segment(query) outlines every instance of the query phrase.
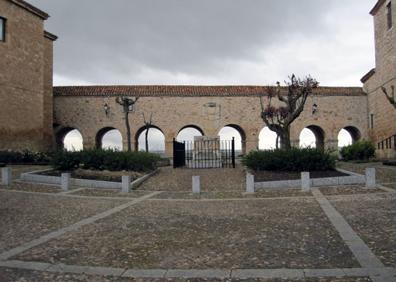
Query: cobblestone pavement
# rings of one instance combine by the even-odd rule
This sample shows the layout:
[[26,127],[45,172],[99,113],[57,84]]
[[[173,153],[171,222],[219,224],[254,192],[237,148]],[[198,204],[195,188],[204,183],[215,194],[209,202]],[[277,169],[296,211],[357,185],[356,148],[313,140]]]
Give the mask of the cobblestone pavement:
[[345,198],[339,197],[331,199],[332,204],[337,208],[357,233],[373,251],[380,260],[387,266],[396,267],[396,194],[392,193],[384,195],[367,195],[363,197],[353,198]]
[[376,172],[377,180],[380,183],[392,183],[392,182],[396,183],[396,167],[381,165],[383,164],[379,162],[363,163],[341,162],[337,162],[337,167],[350,171],[361,174],[365,174],[365,169],[370,167],[371,168],[376,168]]
[[[245,172],[240,168],[233,170],[177,170],[182,181],[178,182],[173,169],[164,167],[160,173],[131,194],[122,196],[117,190],[80,189],[67,195],[59,193],[59,188],[37,184],[13,183],[11,192],[0,186],[0,281],[203,281],[362,281],[396,281],[396,213],[396,193],[387,193],[380,189],[368,190],[361,186],[327,187],[312,192],[302,192],[298,189],[285,191],[263,191],[250,195],[244,194]],[[198,196],[191,194],[191,174],[200,174],[204,192]],[[40,237],[40,242],[15,252],[13,257],[1,256],[4,252],[22,245],[26,246]],[[384,186],[392,188],[395,183],[392,174],[380,174],[380,179]],[[371,256],[380,260],[373,269],[361,260]],[[371,254],[359,254],[365,251],[365,244],[371,249]],[[195,279],[203,273],[210,276],[206,279]],[[318,197],[316,191],[322,191],[322,201]],[[149,191],[165,190],[157,195]],[[51,195],[41,193],[58,192]],[[52,236],[45,238],[51,232]]]
[[227,268],[322,268],[355,267],[359,266],[355,259],[321,210],[318,204],[313,199],[283,200],[252,202],[186,202],[149,202],[133,207],[95,224],[90,225],[26,252],[14,258],[18,260],[84,265],[138,268],[179,268],[184,269]]
[[49,232],[71,224],[79,220],[120,204],[120,201],[108,200],[75,199],[63,197],[58,197],[43,195],[36,195],[32,194],[3,191],[0,190],[0,252],[1,252],[31,240]]
[[141,185],[137,190],[162,191],[192,191],[192,176],[201,176],[201,191],[227,191],[231,190],[236,191],[241,191],[245,190],[245,173],[242,167],[239,166],[234,169],[174,169],[171,167],[161,167],[159,173],[152,177]]

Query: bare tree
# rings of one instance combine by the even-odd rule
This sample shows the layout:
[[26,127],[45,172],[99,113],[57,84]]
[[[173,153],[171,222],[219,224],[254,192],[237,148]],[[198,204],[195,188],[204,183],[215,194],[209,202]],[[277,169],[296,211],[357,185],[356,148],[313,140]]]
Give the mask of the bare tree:
[[[300,115],[303,111],[308,96],[312,94],[313,89],[317,88],[319,84],[317,81],[309,76],[302,80],[298,78],[293,74],[290,78],[289,76],[290,81],[286,82],[287,90],[287,94],[281,94],[282,89],[278,81],[276,87],[267,87],[268,105],[264,106],[262,97],[260,97],[261,111],[261,116],[266,125],[277,134],[277,143],[280,138],[280,149],[291,149],[290,132],[290,126]],[[275,96],[284,106],[275,107],[271,102]]]
[[117,103],[122,106],[123,106],[123,111],[125,115],[125,121],[127,132],[127,141],[128,151],[130,151],[132,150],[131,145],[131,130],[129,120],[129,113],[133,111],[133,107],[136,102],[137,102],[139,98],[138,97],[134,98],[131,98],[123,96],[121,97],[117,97],[116,99],[116,103]]
[[149,148],[148,139],[149,131],[152,126],[152,118],[153,114],[151,112],[149,120],[146,120],[145,115],[146,114],[142,113],[145,126],[145,146],[146,152],[149,152]]
[[386,88],[385,87],[381,87],[382,90],[388,100],[393,106],[395,109],[396,107],[395,93],[395,88],[393,84],[391,87],[392,93],[390,94],[388,94],[388,92]]

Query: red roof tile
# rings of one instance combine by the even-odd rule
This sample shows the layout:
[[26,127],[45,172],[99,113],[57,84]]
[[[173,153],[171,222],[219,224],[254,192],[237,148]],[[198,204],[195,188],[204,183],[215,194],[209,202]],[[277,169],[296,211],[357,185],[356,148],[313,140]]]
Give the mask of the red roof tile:
[[[227,97],[234,96],[256,96],[265,95],[267,91],[265,86],[188,86],[156,85],[148,85],[144,86],[66,86],[54,87],[53,90],[54,96],[117,96],[121,95],[143,97],[170,97],[174,96],[189,97],[223,96]],[[366,95],[361,87],[320,87],[314,90],[314,94],[318,95],[335,96],[362,96]]]

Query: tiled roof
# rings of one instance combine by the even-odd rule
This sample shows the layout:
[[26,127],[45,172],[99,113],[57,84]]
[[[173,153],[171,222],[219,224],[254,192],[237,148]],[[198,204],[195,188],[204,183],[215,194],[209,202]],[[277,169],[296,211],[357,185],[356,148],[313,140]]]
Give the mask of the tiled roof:
[[57,36],[47,31],[44,31],[44,37],[45,37],[53,41],[55,41],[59,38]]
[[30,4],[25,1],[21,0],[8,0],[11,2],[19,6],[32,13],[45,20],[49,18],[49,15],[43,11]]
[[[142,97],[170,97],[174,96],[187,97],[200,97],[213,96],[211,97],[222,96],[228,97],[237,96],[254,96],[265,95],[267,91],[265,86],[188,86],[156,85],[147,85],[145,86],[68,86],[54,87],[53,90],[54,96],[121,96],[119,95]],[[366,95],[361,87],[320,87],[314,90],[314,94],[318,95],[333,96],[362,96]]]

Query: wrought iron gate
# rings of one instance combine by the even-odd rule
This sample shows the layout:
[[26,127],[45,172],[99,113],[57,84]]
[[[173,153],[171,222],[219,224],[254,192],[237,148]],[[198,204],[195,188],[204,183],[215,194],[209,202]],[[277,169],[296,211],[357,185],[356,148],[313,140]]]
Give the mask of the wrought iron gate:
[[211,140],[198,142],[191,141],[177,142],[174,138],[173,145],[173,168],[185,167],[198,169],[199,168],[235,168],[235,138],[231,140],[227,140],[215,141]]
[[180,142],[177,142],[174,138],[173,143],[173,167],[176,168],[180,167],[184,167],[186,163],[185,164],[186,155],[185,144]]

